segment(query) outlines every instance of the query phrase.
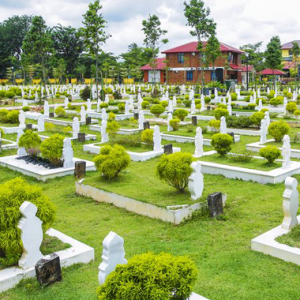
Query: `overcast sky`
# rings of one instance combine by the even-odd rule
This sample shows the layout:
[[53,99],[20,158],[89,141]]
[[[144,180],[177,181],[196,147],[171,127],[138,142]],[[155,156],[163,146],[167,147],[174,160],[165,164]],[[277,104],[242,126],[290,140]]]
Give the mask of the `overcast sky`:
[[[220,41],[235,47],[239,47],[245,44],[263,41],[265,45],[273,35],[279,35],[283,44],[300,38],[300,0],[206,0],[205,5],[211,8],[211,15],[217,24],[217,34]],[[157,14],[162,22],[162,28],[168,30],[167,36],[169,43],[162,50],[174,47],[194,40],[189,33],[190,29],[186,25],[186,21],[183,11],[183,0],[102,0],[104,18],[108,21],[107,32],[112,35],[105,46],[105,50],[117,54],[125,52],[129,44],[136,42],[139,46],[143,44],[142,20],[147,18],[149,14]],[[13,15],[31,14],[43,16],[49,27],[59,23],[65,26],[81,27],[82,16],[87,9],[90,0],[0,0],[0,22]]]

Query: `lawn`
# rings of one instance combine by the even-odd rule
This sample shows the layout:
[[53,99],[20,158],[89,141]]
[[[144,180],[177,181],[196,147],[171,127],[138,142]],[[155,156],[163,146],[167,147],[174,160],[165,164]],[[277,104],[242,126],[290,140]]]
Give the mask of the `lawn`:
[[299,225],[295,227],[288,233],[277,238],[276,237],[276,241],[282,244],[285,244],[291,247],[293,247],[300,248],[300,227]]

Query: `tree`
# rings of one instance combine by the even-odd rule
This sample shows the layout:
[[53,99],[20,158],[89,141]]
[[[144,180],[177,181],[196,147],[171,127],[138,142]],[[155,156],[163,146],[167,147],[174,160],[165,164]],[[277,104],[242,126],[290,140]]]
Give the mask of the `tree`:
[[193,28],[190,32],[191,36],[196,36],[198,41],[198,45],[197,49],[199,52],[199,57],[201,72],[201,77],[202,89],[205,85],[204,78],[203,66],[205,62],[205,50],[203,46],[203,40],[208,38],[212,35],[215,35],[216,28],[216,24],[213,19],[209,18],[210,13],[210,9],[204,7],[204,2],[200,0],[190,0],[190,3],[184,2],[185,9],[184,10],[184,14],[187,19],[187,25]]
[[65,63],[64,59],[60,59],[57,61],[57,65],[54,69],[53,67],[53,76],[56,78],[58,78],[60,83],[62,83],[62,79],[65,74],[66,70],[66,61]]
[[277,69],[281,69],[282,67],[282,59],[281,44],[279,36],[273,36],[267,46],[267,49],[265,53],[266,62],[266,66],[271,69],[273,70],[274,90],[276,83],[276,79],[274,71]]
[[155,75],[157,66],[156,61],[156,55],[158,54],[160,46],[167,43],[169,39],[162,39],[163,36],[166,35],[167,31],[162,29],[161,28],[161,22],[157,15],[149,15],[149,19],[143,20],[142,24],[143,26],[142,31],[143,31],[145,35],[144,44],[150,49],[152,53],[152,57],[150,61],[150,65],[152,69],[153,74],[153,80],[155,83]]
[[75,70],[80,76],[82,81],[82,85],[84,81],[84,77],[86,70],[86,69],[85,65],[81,64],[77,66]]
[[213,67],[213,82],[215,82],[216,75],[215,74],[215,62],[219,56],[220,57],[222,54],[220,48],[220,44],[216,36],[214,34],[212,35],[211,35],[207,42],[205,49],[206,60],[207,64],[212,63]]
[[95,57],[96,61],[96,86],[97,100],[98,98],[98,75],[99,67],[98,69],[99,63],[99,53],[101,50],[101,46],[106,42],[110,35],[106,34],[105,30],[107,22],[104,20],[103,16],[100,12],[102,8],[102,5],[100,5],[100,1],[96,0],[94,3],[90,3],[88,11],[83,16],[84,20],[83,23],[85,27],[81,29],[81,33],[83,38],[84,45],[86,49],[91,55]]
[[53,49],[52,46],[52,40],[50,31],[46,25],[44,19],[40,16],[35,16],[32,20],[32,25],[26,35],[23,44],[23,49],[28,57],[30,57],[34,62],[35,58],[41,66],[42,70],[43,81],[45,85],[46,82],[46,77],[47,71],[46,66],[49,58]]
[[[243,45],[240,49],[249,54],[248,55],[248,63],[249,65],[253,65],[254,69],[258,72],[262,71],[265,67],[264,66],[264,53],[260,51],[261,45],[262,47],[262,42],[260,42],[253,44],[249,44]],[[247,56],[243,55],[242,55],[242,60],[245,60]]]
[[[293,45],[292,48],[293,59],[295,63],[295,66],[296,72],[294,73],[298,74],[298,65],[300,53],[300,48],[299,44],[295,41],[291,44]],[[297,77],[297,76],[298,75],[294,76]]]

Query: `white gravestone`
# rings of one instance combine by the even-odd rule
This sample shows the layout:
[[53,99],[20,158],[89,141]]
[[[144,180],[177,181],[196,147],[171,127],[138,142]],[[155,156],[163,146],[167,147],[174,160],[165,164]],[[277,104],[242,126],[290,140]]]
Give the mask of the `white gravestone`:
[[142,130],[143,130],[144,126],[144,120],[145,122],[144,113],[142,109],[139,113],[138,123],[139,125],[139,129]]
[[107,122],[106,120],[102,120],[101,127],[101,143],[105,143],[109,141],[109,139],[108,135],[106,131],[107,126]]
[[108,118],[108,114],[107,116],[106,109],[104,108],[102,108],[101,118],[103,122],[105,119],[105,122]]
[[267,126],[267,122],[264,118],[261,122],[260,135],[260,144],[265,144],[267,141],[267,130],[268,132]]
[[101,99],[98,99],[97,102],[97,112],[100,112],[100,106],[102,102],[101,103]]
[[45,131],[45,116],[43,115],[39,115],[38,120],[38,132],[42,132]]
[[125,103],[125,115],[131,114],[130,113],[130,104],[129,100],[126,100]]
[[74,117],[72,125],[73,134],[73,138],[77,138],[76,139],[78,138],[78,134],[80,131],[80,126],[79,121],[77,117]]
[[298,183],[296,179],[291,177],[287,177],[285,181],[285,190],[283,196],[283,206],[284,218],[283,222],[281,226],[284,229],[290,230],[294,227],[298,225],[297,215],[299,203],[299,193],[297,189],[297,187]]
[[228,111],[230,116],[232,116],[232,107],[230,103],[228,103],[227,108]]
[[92,107],[91,100],[89,99],[87,99],[87,110],[88,112],[92,111]]
[[195,155],[193,156],[198,157],[202,157],[203,155],[203,139],[202,128],[200,127],[198,127],[196,131],[195,142]]
[[64,104],[64,108],[67,109],[68,107],[69,101],[68,97],[65,97]]
[[81,106],[80,117],[80,122],[84,122],[85,124],[86,120],[86,111],[84,106]]
[[40,247],[42,243],[43,239],[42,221],[36,216],[37,211],[37,207],[33,204],[27,201],[25,201],[20,207],[20,211],[23,217],[19,220],[18,227],[21,231],[21,239],[23,247],[23,253],[21,258],[19,261],[19,266],[23,269],[27,269],[34,266],[39,260],[43,258],[43,256],[40,250]]
[[168,111],[171,113],[173,113],[173,101],[171,100],[169,100]]
[[70,138],[66,138],[64,139],[63,150],[63,154],[64,168],[72,168],[74,166],[73,159],[74,152],[73,151],[71,140]]
[[19,147],[19,141],[20,137],[24,134],[23,130],[19,130],[17,134],[17,143],[18,147],[17,154],[18,157],[25,156],[27,155],[27,153],[24,147]]
[[19,113],[19,118],[18,116],[19,120],[19,127],[21,128],[25,128],[26,126],[25,121],[26,119],[25,114],[23,110],[20,110]]
[[266,120],[266,123],[267,131],[270,124],[270,118],[268,110],[267,112],[266,110],[264,119]]
[[49,106],[48,101],[45,101],[44,104],[44,115],[45,117],[49,117]]
[[173,118],[172,114],[170,111],[168,114],[167,123],[168,127],[167,130],[168,132],[173,131],[173,129],[171,125],[170,126],[170,122]]
[[22,103],[22,107],[24,107],[28,106],[28,102],[25,98]]
[[191,114],[196,114],[196,107],[195,102],[196,101],[192,100],[191,107]]
[[118,265],[127,264],[127,260],[125,259],[124,240],[124,239],[115,233],[114,232],[110,232],[106,238],[103,241],[102,263],[99,266],[98,282],[103,285],[107,277],[110,273],[114,271],[117,266]]
[[220,129],[220,133],[225,134],[227,134],[227,130],[226,119],[223,115],[221,118]]
[[283,139],[282,155],[283,159],[282,167],[283,169],[287,169],[291,167],[291,160],[290,162],[291,152],[290,137],[289,135],[285,135]]
[[157,125],[155,125],[154,128],[153,140],[154,146],[154,151],[161,151],[162,149],[161,140],[162,140],[159,126]]
[[195,200],[199,199],[202,195],[204,187],[204,179],[203,175],[201,171],[202,167],[200,162],[199,161],[191,163],[191,166],[193,170],[193,171],[189,179],[188,187],[191,194],[191,198],[194,200]]
[[173,107],[176,107],[177,105],[177,99],[175,95],[173,97]]
[[201,98],[201,111],[204,111],[205,109],[205,103],[204,96],[202,93]]
[[105,103],[107,103],[108,105],[109,101],[109,97],[107,93],[105,96]]
[[58,109],[58,105],[56,103],[54,106],[54,117],[58,117],[57,116],[56,112],[55,114],[57,107]]

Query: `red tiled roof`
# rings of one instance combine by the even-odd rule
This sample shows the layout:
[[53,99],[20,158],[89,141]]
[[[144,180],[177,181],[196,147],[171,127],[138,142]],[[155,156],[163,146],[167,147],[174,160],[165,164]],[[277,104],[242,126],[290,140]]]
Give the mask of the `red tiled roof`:
[[266,69],[258,73],[260,75],[286,75],[286,73],[279,70]]
[[231,64],[230,63],[230,68],[236,70],[241,70],[242,68],[242,67],[237,65]]
[[288,43],[282,45],[281,48],[282,49],[284,49],[291,50],[293,46],[293,42],[297,42],[299,45],[300,47],[300,40],[296,40],[292,41]]
[[283,68],[284,69],[288,70],[292,68],[296,68],[297,67],[297,63],[294,61],[288,61],[284,63]]
[[[157,58],[156,60],[157,66],[158,67],[154,69],[156,70],[162,70],[166,67],[166,63],[164,63],[165,59],[166,58]],[[154,70],[153,69],[150,65],[151,64],[148,64],[139,69],[141,70],[144,71]]]
[[[197,48],[198,44],[198,42],[190,42],[190,43],[173,48],[162,52],[163,54],[170,53],[179,53],[194,52],[198,52]],[[223,43],[220,43],[220,48],[221,52],[228,52],[241,53],[239,54],[244,53],[243,51],[228,45]],[[204,47],[206,43],[207,42],[203,42]]]
[[[248,72],[252,72],[254,70],[254,66],[250,65],[248,67]],[[243,66],[241,67],[240,67],[242,72],[247,72],[247,66]]]

